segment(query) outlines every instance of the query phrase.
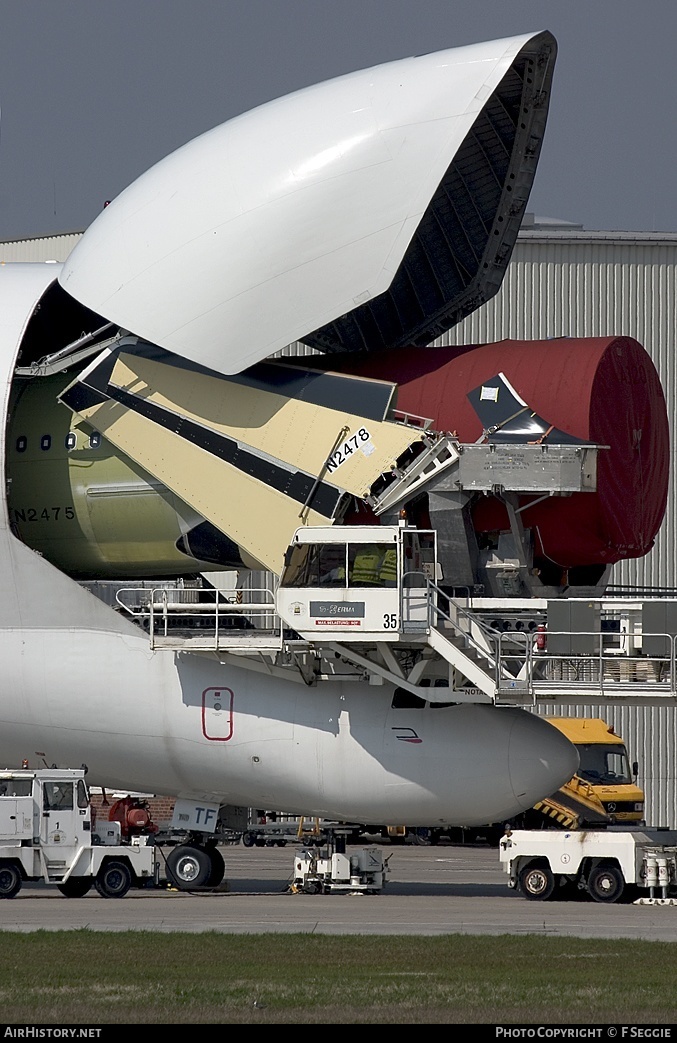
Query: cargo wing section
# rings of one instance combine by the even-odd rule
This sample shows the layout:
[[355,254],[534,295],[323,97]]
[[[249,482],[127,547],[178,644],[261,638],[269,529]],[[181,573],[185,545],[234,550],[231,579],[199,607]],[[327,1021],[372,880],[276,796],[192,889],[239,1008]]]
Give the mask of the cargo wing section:
[[122,343],[117,352],[105,351],[62,394],[59,400],[236,543],[248,564],[280,572],[285,550],[299,524],[328,525],[340,519],[354,497],[365,498],[422,450],[422,427],[387,420],[396,386],[386,381],[305,370],[280,363],[264,363],[232,379],[214,373],[132,338]]

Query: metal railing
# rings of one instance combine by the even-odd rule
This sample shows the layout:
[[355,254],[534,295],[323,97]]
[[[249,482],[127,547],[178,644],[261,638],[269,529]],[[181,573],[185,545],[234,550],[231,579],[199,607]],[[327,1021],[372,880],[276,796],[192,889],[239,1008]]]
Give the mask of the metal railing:
[[[564,693],[598,695],[601,699],[618,693],[621,688],[630,693],[650,690],[652,695],[677,698],[676,638],[666,633],[647,632],[636,634],[628,641],[619,640],[619,633],[600,630],[575,633],[548,631],[545,649],[532,647],[532,683],[536,694],[547,694],[554,691]],[[554,652],[547,650],[547,641],[560,638],[569,642],[586,639],[594,644],[596,650],[585,652],[574,651]],[[642,651],[641,644],[648,639],[649,644],[663,643],[664,655],[647,654]]]
[[257,641],[282,642],[282,622],[276,612],[274,592],[267,588],[241,590],[233,588],[227,589],[182,588],[165,586],[152,589],[131,587],[118,590],[116,599],[119,609],[127,614],[148,633],[153,647],[158,640],[165,644],[170,641],[197,644],[213,648],[240,644],[255,645]]
[[[604,698],[636,695],[677,698],[677,636],[659,632],[628,633],[618,629],[600,629],[592,631],[561,631],[529,629],[504,631],[493,628],[454,598],[447,595],[423,573],[407,573],[401,591],[401,617],[403,633],[443,627],[452,630],[452,642],[461,649],[471,649],[488,674],[493,675],[497,694],[524,694],[533,698],[557,695]],[[548,642],[557,646],[571,645],[571,650],[555,652],[547,648]],[[655,655],[655,648],[665,648],[663,655]],[[643,652],[643,640],[653,653]],[[577,650],[576,644],[585,646],[586,651]]]
[[433,628],[438,629],[445,624],[452,629],[455,638],[460,645],[471,648],[492,670],[499,670],[499,651],[501,634],[461,605],[460,601],[447,594],[440,588],[423,572],[409,572],[404,574],[400,592],[400,614],[403,632],[414,632]]

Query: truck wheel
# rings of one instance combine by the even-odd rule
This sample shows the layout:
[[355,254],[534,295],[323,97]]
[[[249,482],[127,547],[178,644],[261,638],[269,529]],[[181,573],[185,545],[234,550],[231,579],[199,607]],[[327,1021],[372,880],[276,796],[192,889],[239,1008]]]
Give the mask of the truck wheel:
[[221,883],[225,874],[225,862],[219,850],[215,847],[210,847],[207,850],[211,863],[211,870],[208,882],[208,886],[215,887]]
[[619,868],[614,865],[608,865],[600,864],[591,871],[588,878],[588,892],[595,901],[602,903],[613,903],[619,901],[623,894],[625,887],[625,880]]
[[92,877],[71,877],[62,883],[57,885],[57,889],[67,898],[79,898],[85,896],[92,887],[93,881]]
[[244,846],[249,848],[253,846],[256,838],[254,833],[250,832],[245,832],[242,836],[242,842]]
[[530,900],[541,901],[549,899],[553,893],[555,884],[553,875],[547,863],[543,860],[537,860],[530,863],[521,870],[519,877],[519,886],[524,897]]
[[181,845],[171,850],[167,860],[167,875],[170,881],[182,890],[207,886],[212,872],[212,860],[208,852],[203,848],[190,845]]
[[94,881],[95,887],[100,896],[104,898],[122,898],[128,893],[132,883],[132,874],[126,863],[118,861],[110,861],[101,867]]
[[10,863],[0,863],[0,899],[9,899],[15,897],[21,889],[22,883],[22,878],[19,869],[14,865]]

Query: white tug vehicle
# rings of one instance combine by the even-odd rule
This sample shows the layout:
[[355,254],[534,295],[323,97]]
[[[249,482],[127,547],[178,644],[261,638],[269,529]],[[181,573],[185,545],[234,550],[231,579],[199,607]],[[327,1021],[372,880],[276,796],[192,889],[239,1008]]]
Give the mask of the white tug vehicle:
[[0,898],[13,898],[18,894],[24,882],[42,881],[54,885],[67,898],[82,897],[93,887],[103,898],[123,898],[132,886],[141,887],[159,882],[159,867],[152,835],[133,835],[124,843],[119,822],[105,821],[99,830],[93,823],[93,815],[83,769],[0,770]]

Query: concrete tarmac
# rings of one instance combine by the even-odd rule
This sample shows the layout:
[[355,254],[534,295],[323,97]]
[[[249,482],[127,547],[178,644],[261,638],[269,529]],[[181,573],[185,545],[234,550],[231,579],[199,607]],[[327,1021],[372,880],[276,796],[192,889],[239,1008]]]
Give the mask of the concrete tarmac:
[[443,934],[575,936],[585,938],[625,938],[677,942],[677,906],[603,905],[590,900],[530,902],[510,889],[496,849],[482,845],[440,846],[379,845],[390,866],[387,887],[376,895],[352,894],[305,895],[289,893],[296,844],[282,848],[227,846],[221,849],[226,862],[227,890],[214,893],[189,893],[166,890],[131,890],[124,899],[101,899],[93,889],[85,898],[67,899],[53,886],[26,884],[15,899],[0,902],[0,931],[19,931],[85,929],[96,931],[128,931],[255,933],[300,933],[350,935],[439,935]]

